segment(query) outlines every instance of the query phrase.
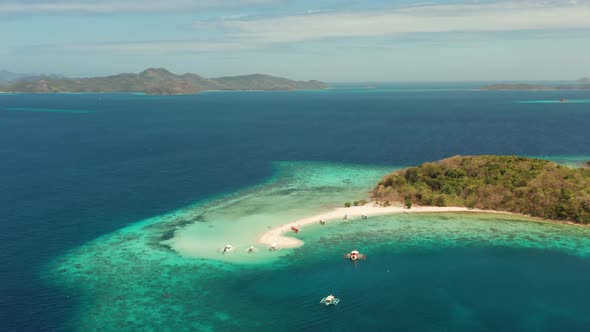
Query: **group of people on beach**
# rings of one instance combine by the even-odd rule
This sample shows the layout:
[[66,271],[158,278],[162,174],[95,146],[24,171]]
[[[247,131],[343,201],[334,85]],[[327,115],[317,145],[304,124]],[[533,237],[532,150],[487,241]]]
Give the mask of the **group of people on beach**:
[[[367,219],[368,217],[368,216],[364,214],[362,215],[361,216],[362,219]],[[343,220],[348,220],[348,216],[346,213],[343,218]],[[323,220],[320,220],[320,224],[322,221]]]

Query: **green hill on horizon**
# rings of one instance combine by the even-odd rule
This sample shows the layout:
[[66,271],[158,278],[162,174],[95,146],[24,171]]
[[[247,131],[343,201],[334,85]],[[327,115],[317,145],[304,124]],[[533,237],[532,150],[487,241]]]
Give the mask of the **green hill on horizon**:
[[189,73],[181,75],[174,74],[163,68],[150,68],[138,74],[127,73],[103,77],[83,78],[68,78],[52,76],[43,76],[24,79],[1,86],[5,92],[41,93],[76,92],[141,92],[149,94],[192,94],[207,90],[286,90],[309,89],[325,89],[327,84],[317,81],[295,81],[279,77],[259,74],[208,79],[199,75]]

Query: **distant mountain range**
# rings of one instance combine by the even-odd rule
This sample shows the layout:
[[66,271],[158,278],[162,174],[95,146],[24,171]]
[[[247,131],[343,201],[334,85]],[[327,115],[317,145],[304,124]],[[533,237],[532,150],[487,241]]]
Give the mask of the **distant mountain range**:
[[4,70],[0,70],[0,81],[7,82],[15,81],[18,80],[23,79],[27,77],[33,76],[35,76],[31,74],[27,74],[15,73]]
[[574,84],[562,85],[550,85],[536,84],[514,83],[507,83],[488,85],[481,88],[483,90],[590,90],[590,79],[586,78],[579,78]]
[[310,89],[323,89],[327,87],[325,83],[318,81],[295,81],[283,78],[259,74],[213,78],[209,79],[196,74],[190,74],[176,75],[163,68],[150,68],[138,74],[127,73],[104,77],[82,78],[68,78],[53,76],[43,76],[24,78],[2,85],[0,89],[6,92],[40,93],[111,92],[137,92],[150,94],[169,95],[192,94],[207,90],[287,90]]

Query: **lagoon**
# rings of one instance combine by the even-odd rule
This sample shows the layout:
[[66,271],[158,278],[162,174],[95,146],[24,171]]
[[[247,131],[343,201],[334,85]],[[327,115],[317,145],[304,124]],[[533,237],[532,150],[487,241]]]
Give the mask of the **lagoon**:
[[[589,291],[582,281],[588,279],[587,229],[499,216],[453,214],[388,216],[308,228],[296,235],[307,244],[297,249],[260,254],[260,259],[249,263],[241,253],[226,257],[209,250],[204,258],[184,255],[170,247],[170,230],[193,224],[195,233],[216,248],[229,241],[248,246],[252,239],[246,232],[341,205],[346,200],[361,199],[380,176],[396,168],[459,154],[511,154],[552,157],[575,166],[590,158],[587,142],[590,117],[585,104],[518,104],[518,100],[550,100],[558,98],[555,92],[438,91],[406,92],[388,86],[381,91],[351,93],[337,89],[324,92],[236,92],[154,98],[121,94],[81,95],[20,95],[0,96],[4,108],[92,110],[92,116],[49,112],[0,112],[2,200],[6,206],[1,234],[4,248],[0,260],[11,271],[1,276],[7,330],[86,330],[100,326],[103,330],[150,329],[252,330],[273,327],[288,331],[309,328],[340,330],[374,329],[437,330],[501,330],[508,326],[531,331],[580,328],[589,325],[581,311]],[[341,258],[352,246],[369,254],[369,260],[353,265]],[[316,303],[331,291],[343,300],[339,306],[325,310]],[[589,99],[582,91],[559,92],[559,98]]]

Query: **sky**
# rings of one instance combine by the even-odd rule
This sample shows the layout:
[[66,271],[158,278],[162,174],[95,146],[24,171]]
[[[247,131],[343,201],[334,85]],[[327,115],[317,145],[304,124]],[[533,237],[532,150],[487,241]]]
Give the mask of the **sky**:
[[331,82],[380,81],[472,81],[495,80],[571,80],[590,75],[590,0],[481,1],[339,0],[0,0],[0,69],[23,73],[42,73],[81,77],[109,75],[124,72],[139,72],[149,67],[164,67],[176,73],[194,72],[207,77],[262,73],[302,80],[315,79]]

